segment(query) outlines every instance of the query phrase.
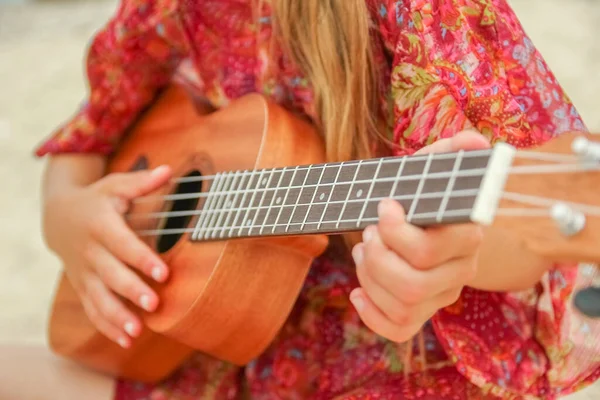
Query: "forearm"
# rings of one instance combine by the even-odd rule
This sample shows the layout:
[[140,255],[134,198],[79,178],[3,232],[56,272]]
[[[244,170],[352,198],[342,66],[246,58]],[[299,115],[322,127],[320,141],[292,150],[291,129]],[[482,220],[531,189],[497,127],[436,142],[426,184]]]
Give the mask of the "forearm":
[[536,285],[552,265],[550,261],[532,252],[519,240],[505,231],[495,228],[488,228],[485,232],[478,263],[479,267],[476,278],[469,286],[482,290],[491,291],[516,291],[528,289]]
[[88,185],[98,180],[104,175],[106,166],[106,157],[100,155],[90,154],[65,154],[50,157],[47,163],[42,183],[42,195],[44,201],[74,188]]

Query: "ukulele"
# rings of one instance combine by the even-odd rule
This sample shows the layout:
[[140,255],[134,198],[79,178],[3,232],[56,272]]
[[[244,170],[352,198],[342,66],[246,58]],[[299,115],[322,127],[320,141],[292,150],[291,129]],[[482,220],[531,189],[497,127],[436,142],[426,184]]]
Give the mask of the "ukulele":
[[[102,372],[138,381],[155,382],[174,372],[192,352],[198,351],[241,366],[260,354],[269,345],[289,315],[314,258],[326,251],[330,235],[359,231],[377,222],[377,201],[390,196],[400,202],[407,211],[407,221],[420,226],[469,222],[500,227],[518,235],[532,250],[554,261],[600,263],[600,212],[598,190],[600,183],[600,139],[584,133],[566,133],[535,149],[518,150],[502,142],[487,150],[326,163],[323,141],[313,126],[259,95],[247,95],[219,111],[192,101],[182,86],[170,86],[130,129],[118,151],[111,158],[107,173],[137,170],[167,164],[173,168],[175,179],[151,195],[135,200],[126,217],[131,228],[165,260],[171,271],[168,282],[160,284],[141,276],[161,297],[160,307],[151,314],[132,306],[145,322],[144,332],[125,350],[100,334],[90,322],[66,276],[60,276],[49,322],[49,344],[55,353]],[[599,288],[580,292],[575,304],[588,315],[597,316],[600,308]]]

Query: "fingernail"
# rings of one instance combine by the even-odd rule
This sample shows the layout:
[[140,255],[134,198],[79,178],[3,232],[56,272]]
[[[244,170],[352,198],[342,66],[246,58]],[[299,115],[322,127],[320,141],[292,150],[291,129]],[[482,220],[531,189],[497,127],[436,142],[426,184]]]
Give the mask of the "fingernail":
[[163,270],[164,269],[159,266],[156,266],[152,268],[151,273],[152,278],[158,282],[162,282],[164,278]]
[[156,168],[151,171],[151,175],[154,176],[159,175],[165,172],[168,168],[168,166],[164,165],[162,165]]
[[350,299],[356,310],[360,312],[361,311],[363,310],[365,305],[364,301],[360,295],[352,294],[354,295],[351,295]]
[[[393,209],[395,205],[394,200],[390,199],[384,199],[379,202],[378,207],[378,214],[380,218],[386,215],[393,213]],[[400,205],[399,210],[400,208],[400,212],[404,212],[404,208]]]
[[150,304],[150,297],[147,295],[145,294],[140,296],[140,300],[139,300],[141,307],[148,311],[152,311]]
[[388,201],[386,200],[388,199],[384,199],[380,201],[378,205],[378,215],[381,217],[389,212],[390,206]]
[[373,235],[372,229],[371,227],[367,227],[367,228],[363,230],[363,240],[366,244],[368,242],[372,239]]
[[363,259],[364,255],[364,250],[362,245],[361,244],[357,244],[353,249],[352,254],[355,264],[358,265],[362,264]]
[[380,217],[386,214],[390,208],[390,206],[385,198],[377,204],[377,215],[378,213]]
[[118,341],[119,346],[121,346],[123,348],[127,348],[129,347],[129,343],[127,339],[125,338],[119,338]]
[[133,322],[126,322],[124,326],[124,330],[131,336],[133,337],[136,336],[135,325]]

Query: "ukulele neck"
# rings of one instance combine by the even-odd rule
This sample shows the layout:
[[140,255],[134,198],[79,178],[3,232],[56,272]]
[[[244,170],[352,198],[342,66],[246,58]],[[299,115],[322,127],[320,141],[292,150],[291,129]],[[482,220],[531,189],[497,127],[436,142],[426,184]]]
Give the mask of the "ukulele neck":
[[378,221],[377,206],[383,198],[394,198],[405,208],[407,221],[418,226],[470,222],[490,224],[493,220],[516,150],[507,144],[499,144],[491,149],[427,155],[381,158],[347,162],[221,173],[215,176],[191,237],[192,241],[202,241],[267,236],[340,233],[360,230]]

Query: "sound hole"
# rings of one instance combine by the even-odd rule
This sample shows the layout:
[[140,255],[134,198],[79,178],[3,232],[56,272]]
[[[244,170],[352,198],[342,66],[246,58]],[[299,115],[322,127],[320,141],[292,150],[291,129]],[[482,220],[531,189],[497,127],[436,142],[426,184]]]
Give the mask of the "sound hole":
[[[175,213],[195,210],[198,204],[199,196],[193,198],[177,199],[171,202],[171,207],[166,211]],[[169,230],[183,230],[187,228],[193,215],[176,216],[168,216],[162,229]],[[177,185],[174,195],[191,194],[201,193],[202,187],[202,182],[199,178],[191,181],[185,180]],[[178,233],[176,234],[165,234],[160,237],[157,244],[157,251],[163,253],[171,249],[176,244],[184,233]],[[201,177],[201,172],[194,170],[183,178],[197,178]]]

